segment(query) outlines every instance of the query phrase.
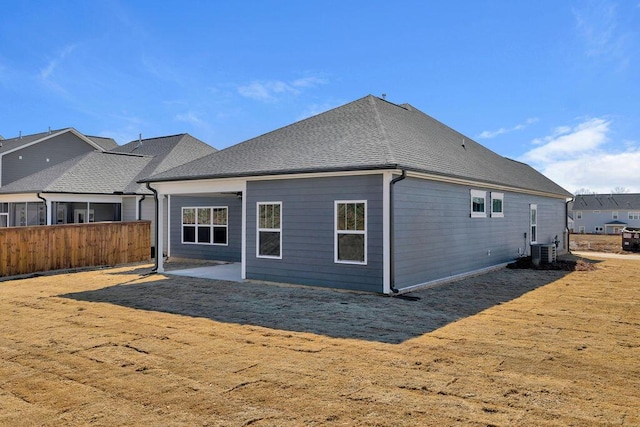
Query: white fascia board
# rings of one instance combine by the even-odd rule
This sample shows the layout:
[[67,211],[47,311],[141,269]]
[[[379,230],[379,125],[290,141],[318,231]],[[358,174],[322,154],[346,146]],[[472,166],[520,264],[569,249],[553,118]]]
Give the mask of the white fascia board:
[[122,195],[101,195],[83,194],[61,193],[41,193],[42,197],[49,201],[56,202],[78,202],[101,203],[122,203],[123,197]]
[[511,192],[554,198],[565,200],[569,200],[570,198],[551,193],[544,192],[540,191],[523,189],[519,188],[502,185],[487,183],[459,178],[436,175],[418,172],[407,172],[407,177],[417,178],[460,185],[493,190],[499,190]]
[[35,202],[42,202],[42,200],[38,198],[36,193],[24,193],[20,194],[4,194],[0,195],[0,203],[14,203]]
[[153,182],[149,185],[160,194],[173,194],[171,195],[188,194],[217,193],[222,192],[237,192],[246,190],[246,179],[232,178],[226,178],[222,179],[191,180],[181,181]]

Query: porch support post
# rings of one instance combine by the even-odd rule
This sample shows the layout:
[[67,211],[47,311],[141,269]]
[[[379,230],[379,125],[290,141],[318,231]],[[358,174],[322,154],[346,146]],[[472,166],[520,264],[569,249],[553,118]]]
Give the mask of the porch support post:
[[156,210],[157,208],[156,217],[157,224],[156,227],[157,232],[156,239],[156,253],[155,253],[157,261],[157,273],[164,273],[164,267],[163,263],[164,259],[163,255],[164,251],[163,243],[164,237],[164,226],[163,222],[164,202],[164,194],[158,194],[157,199],[157,203]]

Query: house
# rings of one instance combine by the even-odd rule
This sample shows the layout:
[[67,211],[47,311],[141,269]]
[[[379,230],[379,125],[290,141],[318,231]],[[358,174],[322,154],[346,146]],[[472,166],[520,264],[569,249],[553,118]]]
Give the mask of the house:
[[[168,219],[160,218],[159,233],[168,233],[166,253],[171,256],[240,262],[243,278],[376,292],[389,294],[460,277],[502,265],[530,252],[530,244],[560,241],[559,253],[567,250],[566,201],[572,195],[528,165],[502,157],[408,104],[398,105],[372,95],[249,140],[162,173],[141,180],[159,193],[159,210],[168,204]],[[159,258],[158,271],[163,272],[163,260]]]
[[[108,151],[95,150],[81,154],[71,159],[14,181],[0,188],[0,215],[4,216],[2,224],[11,226],[63,224],[108,221],[130,221],[144,218],[155,223],[155,205],[153,192],[136,181],[151,174],[162,172],[216,151],[213,147],[187,134],[136,140],[122,146],[114,146]],[[155,236],[152,232],[152,243],[155,247]]]
[[[46,132],[24,136],[20,133],[18,137],[8,139],[0,138],[0,189],[13,182],[81,155],[97,151],[102,152],[118,146],[114,139],[84,135],[71,127],[58,130],[50,130]],[[12,205],[13,215],[17,218],[14,222],[20,225],[36,225],[45,223],[44,212],[44,205],[36,198],[35,201],[18,200],[16,205]],[[10,225],[8,204],[0,202],[0,227]]]
[[110,138],[97,137],[83,135],[72,127],[30,135],[20,136],[9,139],[0,139],[0,187],[27,176],[85,153],[96,151],[106,151],[117,146],[116,142]]
[[625,226],[634,227],[640,227],[640,194],[635,194],[625,193],[623,194],[599,194],[577,195],[572,202],[569,203],[569,212],[573,219],[573,223],[572,232],[581,233],[612,234],[619,234]]

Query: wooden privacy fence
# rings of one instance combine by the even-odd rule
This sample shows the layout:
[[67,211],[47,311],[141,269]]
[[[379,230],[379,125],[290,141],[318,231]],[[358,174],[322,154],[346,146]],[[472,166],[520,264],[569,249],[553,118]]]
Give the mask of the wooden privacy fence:
[[100,266],[145,261],[150,259],[151,236],[150,221],[137,221],[133,222],[114,222],[24,227],[0,228],[0,277],[54,270],[93,266]]

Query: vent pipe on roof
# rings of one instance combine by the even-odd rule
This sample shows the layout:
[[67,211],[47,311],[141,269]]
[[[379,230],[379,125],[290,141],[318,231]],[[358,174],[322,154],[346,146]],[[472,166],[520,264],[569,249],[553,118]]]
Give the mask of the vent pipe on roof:
[[382,99],[385,100],[386,100],[386,98],[387,94],[385,93],[382,94]]
[[51,128],[49,125],[48,130],[48,134],[51,135],[52,131],[51,132]]
[[22,131],[19,131],[19,139],[22,139]]

